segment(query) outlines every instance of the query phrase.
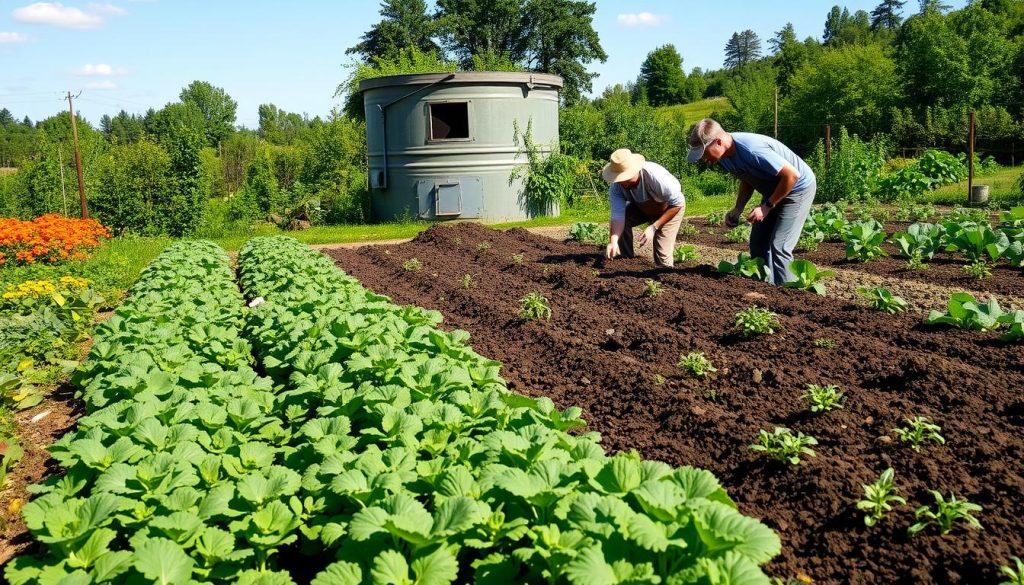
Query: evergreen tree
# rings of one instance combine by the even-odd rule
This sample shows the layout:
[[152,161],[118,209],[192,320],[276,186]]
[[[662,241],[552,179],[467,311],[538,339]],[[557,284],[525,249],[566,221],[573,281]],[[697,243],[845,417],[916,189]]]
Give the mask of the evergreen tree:
[[870,14],[871,18],[870,26],[872,31],[876,31],[884,29],[892,31],[898,29],[903,19],[900,13],[907,0],[883,0],[880,4],[874,8]]
[[778,55],[784,46],[789,43],[793,43],[797,42],[795,31],[792,22],[787,22],[783,29],[777,31],[774,37],[768,41],[772,55]]
[[726,68],[738,69],[760,58],[761,56],[761,42],[758,36],[752,30],[748,29],[738,33],[733,33],[725,48],[726,57],[725,64]]

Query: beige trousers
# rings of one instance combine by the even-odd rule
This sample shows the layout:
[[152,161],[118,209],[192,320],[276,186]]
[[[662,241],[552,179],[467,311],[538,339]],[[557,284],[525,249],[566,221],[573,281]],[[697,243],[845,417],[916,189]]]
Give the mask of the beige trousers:
[[[671,220],[656,231],[653,243],[654,261],[657,266],[671,267],[674,263],[673,254],[676,240],[684,214],[685,209],[681,209]],[[623,257],[630,258],[635,256],[632,229],[637,226],[646,225],[657,220],[668,206],[663,206],[661,212],[651,209],[650,214],[658,213],[652,217],[635,203],[629,203],[626,208],[625,226],[619,240],[619,250]]]

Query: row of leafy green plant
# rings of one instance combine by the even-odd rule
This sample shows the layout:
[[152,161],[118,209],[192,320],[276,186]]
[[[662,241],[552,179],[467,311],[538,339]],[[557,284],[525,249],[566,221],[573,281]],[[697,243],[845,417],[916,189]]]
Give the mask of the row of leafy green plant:
[[78,428],[49,447],[53,457],[66,472],[29,489],[39,495],[22,509],[26,526],[46,550],[42,555],[22,555],[9,563],[4,574],[9,583],[94,583],[283,582],[264,579],[279,546],[295,538],[290,529],[281,530],[301,478],[297,472],[269,466],[287,452],[295,430],[276,415],[277,400],[272,381],[254,372],[251,347],[243,336],[244,306],[225,253],[210,242],[173,244],[144,270],[130,297],[96,331],[89,357],[73,377],[89,414],[78,421]]
[[298,521],[300,546],[334,560],[320,575],[334,583],[382,582],[487,583],[701,582],[732,574],[735,583],[767,583],[758,566],[779,552],[779,539],[765,525],[741,515],[711,473],[687,467],[677,469],[630,454],[606,455],[595,433],[567,433],[583,425],[576,407],[560,413],[547,398],[534,399],[510,393],[499,375],[500,364],[477,355],[466,343],[468,334],[438,330],[441,314],[414,307],[398,307],[342,273],[326,258],[287,238],[253,239],[240,254],[241,281],[246,295],[258,304],[249,317],[255,349],[269,375],[283,387],[281,408],[287,418],[317,430],[315,448],[293,452],[287,463],[300,465],[304,476],[296,496],[304,507]]

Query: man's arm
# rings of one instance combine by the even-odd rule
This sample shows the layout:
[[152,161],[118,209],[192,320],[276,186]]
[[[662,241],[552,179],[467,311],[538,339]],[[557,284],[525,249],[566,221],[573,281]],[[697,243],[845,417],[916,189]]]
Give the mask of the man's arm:
[[761,221],[770,213],[771,209],[789,195],[792,189],[800,177],[800,173],[789,163],[785,163],[777,174],[779,181],[771,196],[765,200],[769,205],[762,204],[755,208],[748,216],[748,222],[755,223]]
[[725,223],[727,227],[735,227],[739,222],[739,218],[742,212],[753,193],[754,189],[753,185],[741,179],[734,208],[726,214]]

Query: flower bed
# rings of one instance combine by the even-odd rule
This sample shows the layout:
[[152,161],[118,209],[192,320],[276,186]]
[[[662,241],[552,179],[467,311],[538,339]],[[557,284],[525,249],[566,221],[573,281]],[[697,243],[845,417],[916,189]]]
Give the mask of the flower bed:
[[70,259],[85,260],[88,252],[99,246],[101,238],[110,237],[110,230],[95,220],[70,219],[56,214],[48,214],[29,221],[25,221],[13,218],[0,218],[0,265],[46,263],[53,264]]

